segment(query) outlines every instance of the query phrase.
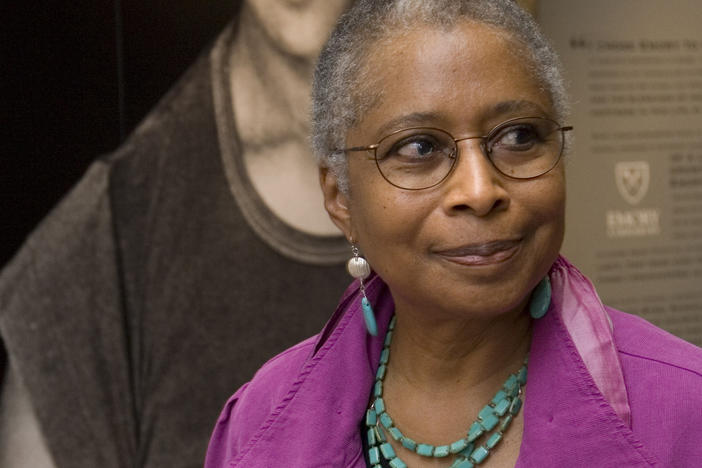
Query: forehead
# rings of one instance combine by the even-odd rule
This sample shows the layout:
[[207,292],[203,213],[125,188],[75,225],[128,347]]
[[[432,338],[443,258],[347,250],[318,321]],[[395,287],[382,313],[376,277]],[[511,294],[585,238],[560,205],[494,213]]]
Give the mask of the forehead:
[[448,29],[425,25],[418,25],[402,33],[378,41],[367,56],[366,77],[361,93],[376,94],[372,105],[361,116],[355,128],[362,130],[374,129],[378,136],[408,124],[441,126],[449,130],[455,127],[465,130],[475,127],[484,127],[512,117],[552,116],[552,107],[548,95],[536,78],[530,67],[532,62],[525,46],[517,42],[507,33],[491,26],[470,21],[463,21]]

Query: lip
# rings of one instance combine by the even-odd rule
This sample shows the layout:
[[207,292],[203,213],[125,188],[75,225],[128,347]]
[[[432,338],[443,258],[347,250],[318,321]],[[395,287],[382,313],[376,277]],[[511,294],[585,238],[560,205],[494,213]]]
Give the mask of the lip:
[[506,239],[508,240],[498,240],[481,243],[475,243],[447,249],[440,250],[435,253],[451,262],[469,266],[479,266],[496,264],[504,262],[510,259],[519,249],[521,244],[521,240]]

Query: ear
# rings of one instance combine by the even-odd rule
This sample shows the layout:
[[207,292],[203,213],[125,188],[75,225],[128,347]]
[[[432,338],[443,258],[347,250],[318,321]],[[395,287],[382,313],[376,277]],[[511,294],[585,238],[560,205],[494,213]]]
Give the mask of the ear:
[[337,176],[330,170],[324,167],[320,167],[319,172],[319,177],[324,199],[324,206],[334,224],[343,232],[347,239],[352,239],[351,219],[351,215],[349,207],[349,197],[341,191],[338,184]]

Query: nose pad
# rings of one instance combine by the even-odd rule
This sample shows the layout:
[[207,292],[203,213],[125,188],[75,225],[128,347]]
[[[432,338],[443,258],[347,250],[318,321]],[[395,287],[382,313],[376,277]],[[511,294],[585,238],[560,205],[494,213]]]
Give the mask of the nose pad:
[[457,153],[453,170],[446,183],[446,194],[444,200],[445,209],[453,213],[470,211],[479,216],[484,216],[496,210],[507,206],[509,198],[501,177],[487,156],[484,139],[480,138],[461,139],[456,143]]

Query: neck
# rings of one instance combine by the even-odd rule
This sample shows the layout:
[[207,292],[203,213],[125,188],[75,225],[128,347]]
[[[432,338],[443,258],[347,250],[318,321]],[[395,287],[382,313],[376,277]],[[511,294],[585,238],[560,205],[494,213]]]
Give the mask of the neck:
[[232,49],[230,82],[237,132],[242,145],[243,161],[253,186],[269,209],[280,219],[293,227],[310,234],[333,235],[338,233],[324,210],[315,161],[308,144],[309,121],[308,116],[310,88],[314,64],[312,59],[288,54],[281,50],[265,32],[245,2],[239,20],[239,29]]
[[231,86],[234,91],[234,109],[247,111],[236,115],[241,139],[257,145],[272,139],[272,135],[279,135],[285,133],[299,135],[306,138],[309,125],[307,112],[314,63],[313,59],[293,55],[282,51],[268,35],[258,21],[248,5],[244,3],[240,15],[237,36],[232,49]]
[[472,392],[475,396],[476,389],[490,397],[507,376],[519,368],[529,349],[531,333],[531,319],[521,306],[516,311],[487,319],[423,320],[417,321],[399,314],[392,345],[392,357],[388,379],[412,387],[419,391],[427,391],[434,395]]
[[[530,318],[520,306],[516,311],[485,320],[448,320],[426,319],[422,322],[410,319],[401,308],[396,308],[397,316],[383,389],[383,399],[396,427],[406,436],[423,443],[443,445],[465,437],[472,421],[503,386],[508,377],[522,367],[530,344]],[[496,455],[491,455],[491,464],[498,466],[513,466],[518,458],[523,429],[523,414],[518,412]],[[413,466],[430,467],[440,466],[441,461],[424,457],[404,449],[397,442],[390,440],[395,449],[402,452],[402,458]],[[485,443],[485,435],[478,443]]]

